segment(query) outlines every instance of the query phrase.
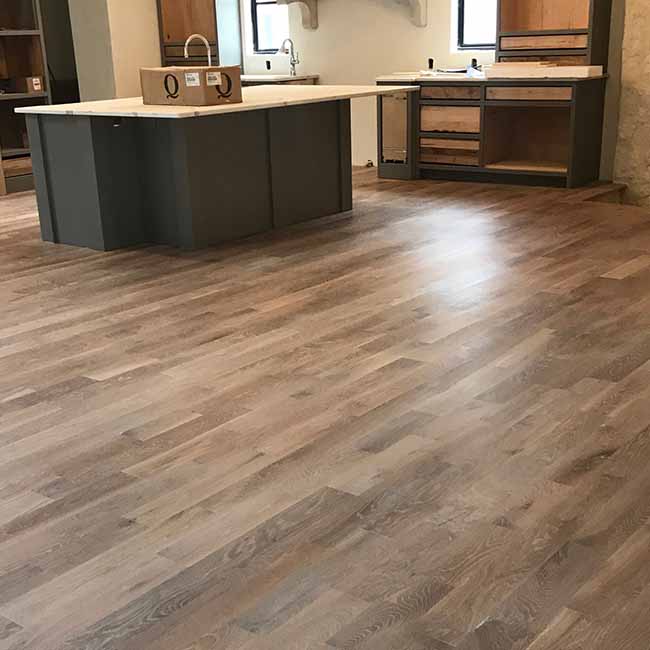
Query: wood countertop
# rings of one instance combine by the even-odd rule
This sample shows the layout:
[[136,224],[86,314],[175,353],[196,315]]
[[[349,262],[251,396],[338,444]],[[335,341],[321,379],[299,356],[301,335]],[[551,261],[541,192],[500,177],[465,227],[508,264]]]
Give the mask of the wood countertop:
[[465,74],[452,74],[426,75],[414,73],[397,73],[380,76],[375,79],[379,83],[414,83],[429,82],[449,84],[466,84],[489,83],[518,82],[532,82],[546,84],[564,81],[578,82],[589,81],[596,79],[608,78],[607,74],[587,77],[545,77],[541,76],[535,77],[469,77]]
[[141,97],[57,105],[23,107],[16,109],[16,113],[54,115],[126,117],[179,119],[266,109],[288,106],[376,96],[407,91],[417,91],[420,87],[395,86],[316,85],[264,85],[243,88],[243,103],[201,107],[144,105]]
[[292,76],[288,74],[243,74],[241,78],[243,82],[252,83],[270,83],[268,84],[296,81],[317,80],[321,77],[317,74],[312,74]]

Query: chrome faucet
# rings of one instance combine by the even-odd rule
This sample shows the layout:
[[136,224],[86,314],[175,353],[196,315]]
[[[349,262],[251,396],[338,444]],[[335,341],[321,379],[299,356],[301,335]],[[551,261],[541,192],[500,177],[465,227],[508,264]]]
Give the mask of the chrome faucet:
[[286,38],[283,42],[279,50],[279,53],[284,54],[290,54],[290,76],[294,77],[297,76],[296,67],[300,62],[298,53],[295,51],[295,47],[294,43],[291,38]]
[[207,51],[208,65],[212,68],[212,58],[210,44],[207,38],[200,34],[191,34],[185,43],[184,50],[184,55],[185,59],[189,59],[189,48],[190,44],[193,40],[197,39],[202,41],[206,47]]

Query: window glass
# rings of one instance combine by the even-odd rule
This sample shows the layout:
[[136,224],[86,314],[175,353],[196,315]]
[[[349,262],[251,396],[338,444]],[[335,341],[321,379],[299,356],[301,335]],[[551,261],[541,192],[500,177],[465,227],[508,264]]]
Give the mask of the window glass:
[[497,0],[459,0],[459,47],[463,48],[480,47],[494,47],[496,42],[497,14]]
[[279,5],[273,0],[253,0],[253,26],[254,46],[255,52],[273,52],[278,50],[284,39],[289,38],[289,28],[288,7],[285,5]]

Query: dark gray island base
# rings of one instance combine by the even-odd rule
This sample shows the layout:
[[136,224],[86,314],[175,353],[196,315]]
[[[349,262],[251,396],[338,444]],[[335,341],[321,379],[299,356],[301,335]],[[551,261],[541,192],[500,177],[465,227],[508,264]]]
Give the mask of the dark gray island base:
[[149,243],[196,249],[346,211],[352,209],[350,99],[391,93],[397,89],[371,86],[261,86],[244,89],[244,103],[209,107],[144,106],[140,97],[18,110],[26,114],[43,240],[107,251]]
[[133,118],[48,115],[27,115],[43,240],[104,250],[111,250],[150,242],[193,249],[349,210],[352,206],[350,125],[350,100],[335,101],[182,119]]

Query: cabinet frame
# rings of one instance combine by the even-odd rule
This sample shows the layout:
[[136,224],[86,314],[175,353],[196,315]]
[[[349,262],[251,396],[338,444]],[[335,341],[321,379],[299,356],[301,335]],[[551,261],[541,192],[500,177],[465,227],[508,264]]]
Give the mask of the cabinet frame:
[[[574,80],[541,79],[529,80],[510,80],[504,79],[467,82],[462,82],[463,87],[470,85],[481,88],[481,101],[437,100],[422,100],[420,92],[411,93],[413,105],[409,127],[409,151],[406,164],[382,164],[382,123],[381,102],[379,106],[378,139],[379,143],[379,176],[383,178],[415,179],[422,178],[480,181],[563,187],[578,187],[599,179],[604,111],[604,97],[606,77],[597,78]],[[494,108],[515,108],[539,111],[549,108],[563,108],[567,110],[567,138],[568,156],[566,172],[540,170],[533,167],[522,169],[497,169],[486,167],[486,148],[487,144],[486,111]],[[465,133],[430,131],[422,131],[419,119],[420,107],[429,105],[466,106],[479,106],[481,111],[481,133]],[[421,162],[419,154],[420,137],[453,140],[465,139],[479,141],[479,167]],[[488,99],[488,88],[502,88],[523,89],[530,88],[569,89],[571,99]],[[378,82],[379,85],[418,85],[422,87],[453,85],[451,81],[440,80],[432,81],[397,83],[393,81]],[[415,161],[415,169],[409,167]]]
[[[501,61],[523,56],[540,57],[584,56],[585,60],[584,65],[603,65],[605,71],[607,70],[612,6],[612,0],[589,0],[589,24],[587,29],[565,29],[508,31],[503,28],[502,19],[502,10],[505,0],[497,0],[497,31],[496,60]],[[570,36],[587,35],[587,48],[545,49],[503,49],[501,43],[503,37],[548,36]],[[523,4],[539,0],[517,0]]]

